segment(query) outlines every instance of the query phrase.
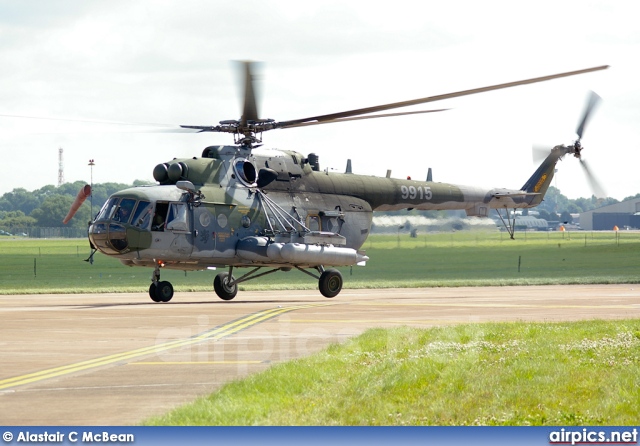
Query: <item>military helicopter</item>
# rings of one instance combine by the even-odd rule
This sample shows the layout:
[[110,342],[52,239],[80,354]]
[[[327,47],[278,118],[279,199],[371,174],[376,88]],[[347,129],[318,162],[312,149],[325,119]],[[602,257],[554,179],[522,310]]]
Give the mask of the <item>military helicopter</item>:
[[[363,264],[370,258],[361,249],[370,232],[373,212],[407,209],[430,210],[464,209],[468,216],[488,217],[491,209],[505,212],[506,218],[499,216],[513,239],[515,221],[510,220],[508,209],[533,207],[541,203],[553,177],[556,163],[569,153],[581,160],[581,140],[585,125],[597,101],[590,101],[578,129],[578,140],[572,144],[555,146],[521,189],[487,189],[428,181],[358,175],[351,172],[349,162],[345,174],[321,169],[318,155],[286,150],[268,150],[261,147],[263,131],[374,118],[441,111],[433,110],[378,114],[383,111],[602,70],[609,66],[602,66],[435,96],[342,112],[286,121],[260,118],[255,96],[252,62],[244,64],[244,106],[240,120],[225,120],[214,126],[181,125],[176,131],[231,133],[235,144],[207,146],[199,157],[173,160],[156,165],[152,173],[158,185],[134,187],[113,194],[90,223],[88,233],[92,250],[117,258],[125,265],[153,268],[149,296],[154,302],[169,302],[175,293],[170,282],[161,280],[161,269],[197,270],[226,268],[213,279],[214,292],[223,300],[232,300],[238,293],[238,284],[280,271],[298,270],[316,279],[322,296],[332,298],[339,294],[343,285],[342,274],[333,267]],[[90,191],[84,188],[73,205],[77,208]],[[233,273],[241,268],[249,270],[237,278]]]

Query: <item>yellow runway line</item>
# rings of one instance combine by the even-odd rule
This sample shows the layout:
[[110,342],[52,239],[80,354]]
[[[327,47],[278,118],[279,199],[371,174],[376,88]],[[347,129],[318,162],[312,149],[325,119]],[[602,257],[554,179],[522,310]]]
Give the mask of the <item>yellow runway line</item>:
[[126,361],[136,358],[209,341],[215,341],[229,336],[258,324],[274,318],[291,311],[329,304],[311,304],[307,305],[300,305],[270,309],[258,312],[204,332],[196,336],[184,339],[180,339],[142,348],[106,356],[58,367],[47,369],[37,372],[17,376],[0,380],[0,390],[27,384],[78,372],[103,366]]

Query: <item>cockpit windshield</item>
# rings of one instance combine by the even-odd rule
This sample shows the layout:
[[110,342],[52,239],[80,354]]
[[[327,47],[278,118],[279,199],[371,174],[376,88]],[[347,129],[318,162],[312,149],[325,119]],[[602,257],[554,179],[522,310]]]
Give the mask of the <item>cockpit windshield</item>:
[[126,198],[121,200],[120,204],[113,217],[113,221],[117,221],[123,223],[128,223],[132,213],[132,211],[136,203],[136,199],[128,199]]
[[130,240],[140,240],[135,234],[140,231],[132,231],[126,225],[130,225],[141,230],[148,230],[150,226],[153,208],[151,202],[143,200],[138,201],[134,198],[111,197],[105,204],[89,229],[89,236],[93,245],[103,253],[110,254],[126,253],[131,248]]
[[111,197],[105,204],[96,217],[96,221],[101,220],[110,220],[114,222],[125,223],[129,223],[134,226],[143,229],[147,229],[150,223],[153,208],[150,202],[144,200],[138,201],[132,198],[127,198]]
[[119,198],[115,197],[114,198],[110,198],[104,205],[98,215],[96,219],[97,220],[109,220],[115,208]]

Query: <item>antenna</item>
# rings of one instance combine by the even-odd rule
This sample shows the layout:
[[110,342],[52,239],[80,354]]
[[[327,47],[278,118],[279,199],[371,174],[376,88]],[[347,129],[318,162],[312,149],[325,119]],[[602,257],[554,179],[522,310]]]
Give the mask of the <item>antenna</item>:
[[65,183],[64,178],[64,174],[63,153],[63,148],[60,147],[58,151],[59,151],[59,159],[58,180],[58,187]]
[[[90,208],[90,214],[92,221],[94,217],[93,212],[93,167],[95,164],[94,159],[90,159],[88,164],[90,167],[90,179],[91,183],[90,184],[91,188],[90,203],[91,203]],[[93,263],[93,261],[90,262]]]

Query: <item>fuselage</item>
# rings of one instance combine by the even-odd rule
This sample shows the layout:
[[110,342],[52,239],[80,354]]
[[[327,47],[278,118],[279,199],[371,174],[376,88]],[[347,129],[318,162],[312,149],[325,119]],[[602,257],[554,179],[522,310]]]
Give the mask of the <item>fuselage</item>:
[[[177,159],[155,166],[154,176],[160,185],[136,187],[121,191],[111,196],[90,227],[89,234],[93,246],[105,254],[118,257],[124,264],[148,266],[161,262],[168,266],[187,270],[229,265],[242,266],[274,264],[273,258],[266,256],[266,247],[276,239],[311,244],[318,241],[355,251],[361,248],[370,232],[373,212],[404,209],[437,210],[462,209],[470,216],[487,217],[491,209],[535,206],[541,200],[540,193],[524,194],[520,190],[488,189],[435,182],[407,180],[322,171],[314,155],[306,157],[295,151],[244,149],[237,146],[218,146],[206,148],[201,158]],[[547,188],[554,170],[541,167]],[[246,246],[259,254],[246,256]],[[307,266],[315,266],[310,262],[303,262]]]

